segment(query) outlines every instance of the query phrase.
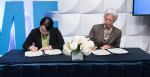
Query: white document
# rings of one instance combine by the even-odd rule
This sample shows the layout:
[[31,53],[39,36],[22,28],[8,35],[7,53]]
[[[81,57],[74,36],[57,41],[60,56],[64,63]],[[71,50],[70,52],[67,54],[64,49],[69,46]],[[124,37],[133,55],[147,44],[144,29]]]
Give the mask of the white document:
[[92,53],[95,55],[110,55],[110,52],[109,52],[105,50],[100,49],[96,50],[92,50]]
[[129,52],[125,50],[120,48],[114,48],[110,49],[106,49],[113,53],[120,54],[124,54]]
[[42,51],[38,51],[34,52],[32,51],[26,51],[25,54],[25,56],[30,57],[40,56],[44,53]]
[[51,49],[53,50],[49,50],[43,51],[46,53],[44,54],[53,55],[57,55],[62,53],[60,49]]

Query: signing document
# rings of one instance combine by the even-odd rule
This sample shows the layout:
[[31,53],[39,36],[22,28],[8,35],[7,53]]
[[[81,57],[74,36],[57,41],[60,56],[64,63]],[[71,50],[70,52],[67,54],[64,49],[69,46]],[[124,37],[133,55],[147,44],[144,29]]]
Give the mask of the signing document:
[[110,52],[106,51],[107,50],[98,49],[96,50],[92,50],[92,53],[95,55],[110,55]]
[[45,52],[45,54],[50,55],[57,55],[62,53],[60,49],[51,49],[53,50],[48,50],[41,52],[43,51],[35,51],[37,52],[30,51],[26,51],[25,54],[26,57],[32,57],[39,56],[43,55],[43,52]]
[[125,50],[120,48],[114,48],[110,49],[106,49],[115,54],[125,54],[129,52]]
[[37,52],[30,51],[26,51],[25,54],[26,57],[31,57],[40,56],[44,53],[41,51],[35,51]]
[[52,55],[57,55],[63,53],[59,50],[61,49],[53,49],[51,50],[47,50],[46,49],[45,54]]

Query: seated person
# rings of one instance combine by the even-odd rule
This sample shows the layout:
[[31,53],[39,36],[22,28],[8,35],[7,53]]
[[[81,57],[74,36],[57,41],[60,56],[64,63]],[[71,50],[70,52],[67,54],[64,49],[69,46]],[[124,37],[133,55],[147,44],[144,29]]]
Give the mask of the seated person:
[[96,46],[91,49],[94,50],[97,48],[105,49],[114,48],[119,48],[120,46],[120,42],[122,35],[121,29],[120,31],[118,28],[117,28],[113,26],[113,23],[117,20],[118,16],[117,12],[115,11],[117,10],[111,9],[107,9],[104,14],[104,24],[98,24],[93,26],[89,34],[89,38],[94,42],[95,45]]
[[53,20],[51,18],[47,17],[46,17],[42,19],[40,23],[40,27],[32,30],[31,32],[26,39],[26,40],[23,45],[23,49],[27,51],[28,50],[34,51],[41,50],[39,51],[54,49],[61,49],[63,48],[64,40],[59,30],[57,29],[59,28],[54,28],[53,25]]

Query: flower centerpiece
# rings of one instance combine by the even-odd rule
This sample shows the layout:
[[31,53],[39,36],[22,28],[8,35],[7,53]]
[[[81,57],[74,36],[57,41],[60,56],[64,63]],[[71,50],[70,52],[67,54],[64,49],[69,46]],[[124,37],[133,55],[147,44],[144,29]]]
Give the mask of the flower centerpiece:
[[94,46],[93,40],[92,42],[89,38],[85,38],[84,36],[75,35],[77,36],[74,36],[71,43],[68,42],[63,45],[63,53],[66,55],[71,55],[72,53],[72,51],[78,52],[82,52],[84,56],[85,55],[87,56],[91,54],[91,51]]

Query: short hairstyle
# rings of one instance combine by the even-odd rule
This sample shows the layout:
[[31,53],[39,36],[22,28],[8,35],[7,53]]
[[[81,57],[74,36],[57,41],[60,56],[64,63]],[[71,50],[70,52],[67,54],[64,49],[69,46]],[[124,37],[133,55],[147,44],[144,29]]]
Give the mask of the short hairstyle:
[[46,30],[49,31],[52,29],[53,25],[54,24],[52,19],[49,17],[44,17],[40,22],[40,26],[43,26],[41,25],[45,26]]
[[104,18],[105,18],[107,14],[113,15],[114,17],[115,22],[116,21],[118,17],[118,14],[116,10],[111,8],[110,8],[106,10],[104,14]]

